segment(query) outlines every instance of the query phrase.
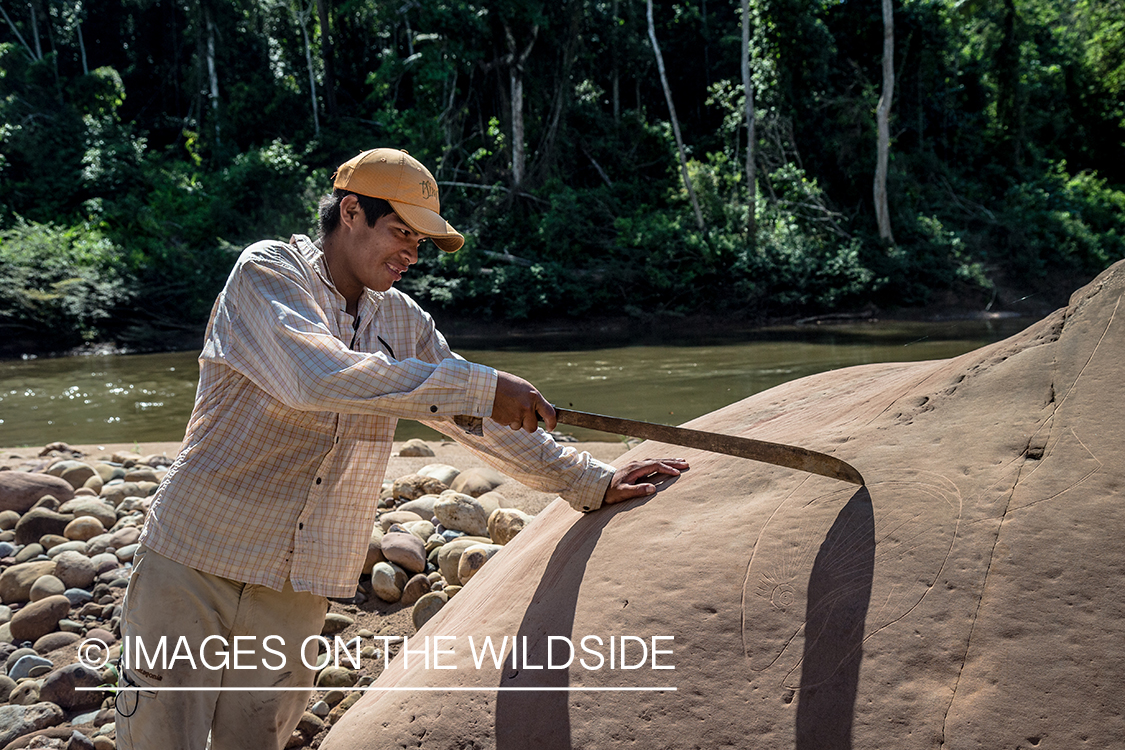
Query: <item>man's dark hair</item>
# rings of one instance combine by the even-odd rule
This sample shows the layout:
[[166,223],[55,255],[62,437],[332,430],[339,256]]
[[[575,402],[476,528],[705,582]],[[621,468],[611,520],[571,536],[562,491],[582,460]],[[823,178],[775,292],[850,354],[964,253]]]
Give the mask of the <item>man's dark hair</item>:
[[387,200],[367,196],[336,188],[333,193],[324,196],[320,201],[318,206],[319,224],[319,238],[323,239],[334,232],[340,224],[340,204],[343,198],[348,195],[355,195],[360,206],[363,210],[369,227],[374,227],[379,218],[395,212]]

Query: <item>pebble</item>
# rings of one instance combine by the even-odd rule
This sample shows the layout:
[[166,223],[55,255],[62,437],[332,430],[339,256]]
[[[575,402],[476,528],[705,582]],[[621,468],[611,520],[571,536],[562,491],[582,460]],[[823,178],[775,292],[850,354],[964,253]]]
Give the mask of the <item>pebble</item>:
[[37,579],[31,587],[29,594],[30,601],[35,602],[50,596],[63,595],[67,588],[61,580],[53,575],[44,575]]
[[435,455],[433,449],[423,440],[416,438],[407,441],[401,446],[398,455],[401,457],[431,457]]
[[65,551],[54,558],[56,568],[54,574],[69,588],[88,588],[93,584],[97,575],[92,561],[83,554],[75,551]]
[[502,545],[490,544],[479,544],[468,547],[461,555],[458,562],[458,577],[464,586],[496,553],[503,549]]
[[415,513],[408,511],[396,510],[382,514],[379,518],[382,530],[385,532],[389,531],[390,527],[395,524],[402,524],[424,520],[422,517]]
[[425,623],[440,611],[448,601],[448,595],[443,591],[437,591],[428,593],[421,597],[414,605],[412,612],[412,621],[416,629],[420,629]]
[[509,481],[508,477],[492,469],[481,467],[477,467],[461,472],[450,486],[454,491],[476,497],[492,490]]
[[488,538],[466,536],[449,542],[437,549],[438,566],[442,575],[449,584],[458,585],[462,583],[458,575],[458,567],[461,555],[467,549],[477,544],[491,542]]
[[19,641],[33,641],[55,630],[59,621],[66,616],[70,608],[70,602],[64,595],[48,596],[40,601],[33,602],[16,612],[8,625],[13,638]]
[[14,705],[0,706],[0,740],[5,746],[14,740],[27,734],[61,724],[64,719],[64,712],[60,707],[54,704],[45,702],[31,705]]
[[388,533],[381,539],[381,546],[383,554],[387,561],[397,564],[405,570],[414,573],[420,573],[426,569],[426,554],[424,542],[412,533],[405,532],[403,533]]
[[505,545],[535,518],[515,508],[498,508],[490,514],[488,521],[488,535],[495,544]]
[[309,712],[322,719],[328,716],[331,708],[324,700],[318,700],[309,708]]
[[326,615],[321,635],[329,637],[341,632],[355,623],[355,619],[343,614],[330,612]]
[[8,669],[8,676],[17,681],[29,677],[36,677],[49,671],[54,667],[54,663],[47,659],[33,653],[22,656]]
[[405,570],[390,562],[377,563],[371,570],[371,588],[375,595],[386,602],[396,602],[402,598],[402,590],[409,578]]
[[70,588],[63,592],[63,595],[67,597],[73,607],[78,607],[92,600],[92,593],[82,588]]
[[450,491],[442,494],[434,506],[434,514],[444,528],[462,531],[469,535],[478,536],[488,535],[488,514],[480,502],[474,497],[464,494]]
[[98,535],[105,533],[105,528],[101,520],[95,517],[83,515],[77,517],[64,528],[63,535],[69,539],[76,540],[84,542]]
[[434,478],[450,487],[461,471],[447,464],[436,463],[426,465],[417,471],[417,474]]
[[402,591],[400,603],[406,606],[411,606],[415,604],[420,597],[431,591],[431,583],[428,577],[423,573],[419,572],[408,580]]

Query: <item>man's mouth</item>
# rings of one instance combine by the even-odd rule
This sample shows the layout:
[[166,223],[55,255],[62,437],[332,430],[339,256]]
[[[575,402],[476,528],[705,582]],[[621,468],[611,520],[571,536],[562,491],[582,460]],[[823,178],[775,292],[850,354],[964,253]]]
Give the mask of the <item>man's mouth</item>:
[[390,270],[395,281],[400,280],[407,270],[407,267],[397,265],[389,262],[384,265]]

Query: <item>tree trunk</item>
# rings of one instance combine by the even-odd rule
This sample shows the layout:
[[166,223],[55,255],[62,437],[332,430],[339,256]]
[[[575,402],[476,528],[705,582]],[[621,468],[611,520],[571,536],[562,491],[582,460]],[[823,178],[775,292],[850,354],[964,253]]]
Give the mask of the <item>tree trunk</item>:
[[327,0],[317,0],[321,34],[322,48],[322,53],[325,69],[325,77],[324,92],[326,99],[326,108],[329,116],[334,118],[337,114],[337,104],[335,92],[336,87],[334,65],[334,56],[330,30],[330,14]]
[[618,24],[619,12],[619,0],[613,0],[612,6],[610,35],[612,68],[611,78],[612,84],[612,107],[614,123],[620,124],[620,70],[619,61],[620,55],[618,49],[620,36]]
[[878,141],[877,150],[877,166],[874,184],[874,197],[876,214],[880,238],[890,245],[894,244],[889,215],[887,196],[887,178],[889,158],[889,117],[894,87],[894,41],[892,0],[882,0],[882,10],[884,30],[883,37],[883,90],[877,108]]
[[310,87],[310,95],[315,135],[319,138],[319,113],[315,87],[315,75],[310,40],[307,29],[307,22],[311,16],[312,8],[311,4],[303,11],[299,9],[298,0],[293,0],[291,8],[296,22],[300,27],[304,43],[306,62]]
[[76,24],[77,41],[78,40],[83,72],[84,76],[89,74],[87,56],[82,32],[81,21]]
[[529,56],[537,37],[539,29],[538,24],[532,27],[531,39],[523,50],[517,56],[517,47],[515,38],[509,26],[505,22],[504,27],[509,49],[510,94],[512,115],[512,181],[514,190],[520,187],[524,179],[526,171],[525,132],[523,116],[523,66]]
[[747,224],[748,234],[751,244],[755,243],[756,233],[756,173],[755,154],[756,148],[754,90],[750,72],[750,25],[749,0],[742,0],[742,45],[741,70],[745,96],[745,112],[747,135],[746,171],[748,194],[748,217]]
[[30,59],[36,60],[35,53],[19,31],[11,18],[1,5],[0,8],[0,12],[16,37],[25,49]]
[[37,20],[37,16],[34,3],[29,2],[28,5],[30,11],[31,33],[35,47],[36,60],[42,60],[43,56]]
[[672,126],[677,145],[683,180],[691,201],[699,229],[703,229],[705,225],[702,214],[688,171],[684,146],[670,87],[667,80],[663,60],[655,32],[652,0],[647,0],[647,12],[648,34],[655,56],[660,79],[669,109]]
[[215,59],[215,26],[209,11],[205,7],[204,16],[207,36],[206,41],[206,59],[209,81],[211,106],[214,119],[215,137],[216,146],[221,142],[221,131],[219,115],[219,87]]

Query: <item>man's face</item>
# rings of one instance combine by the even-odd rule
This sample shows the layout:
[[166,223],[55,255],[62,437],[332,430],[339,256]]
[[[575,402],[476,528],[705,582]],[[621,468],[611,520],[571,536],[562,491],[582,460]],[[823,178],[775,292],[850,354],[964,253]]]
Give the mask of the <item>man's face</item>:
[[378,219],[374,227],[369,227],[362,216],[356,224],[355,242],[353,249],[351,268],[356,277],[365,287],[380,292],[389,290],[393,284],[401,279],[411,265],[418,261],[419,244],[427,237],[414,231],[395,214],[391,213]]

